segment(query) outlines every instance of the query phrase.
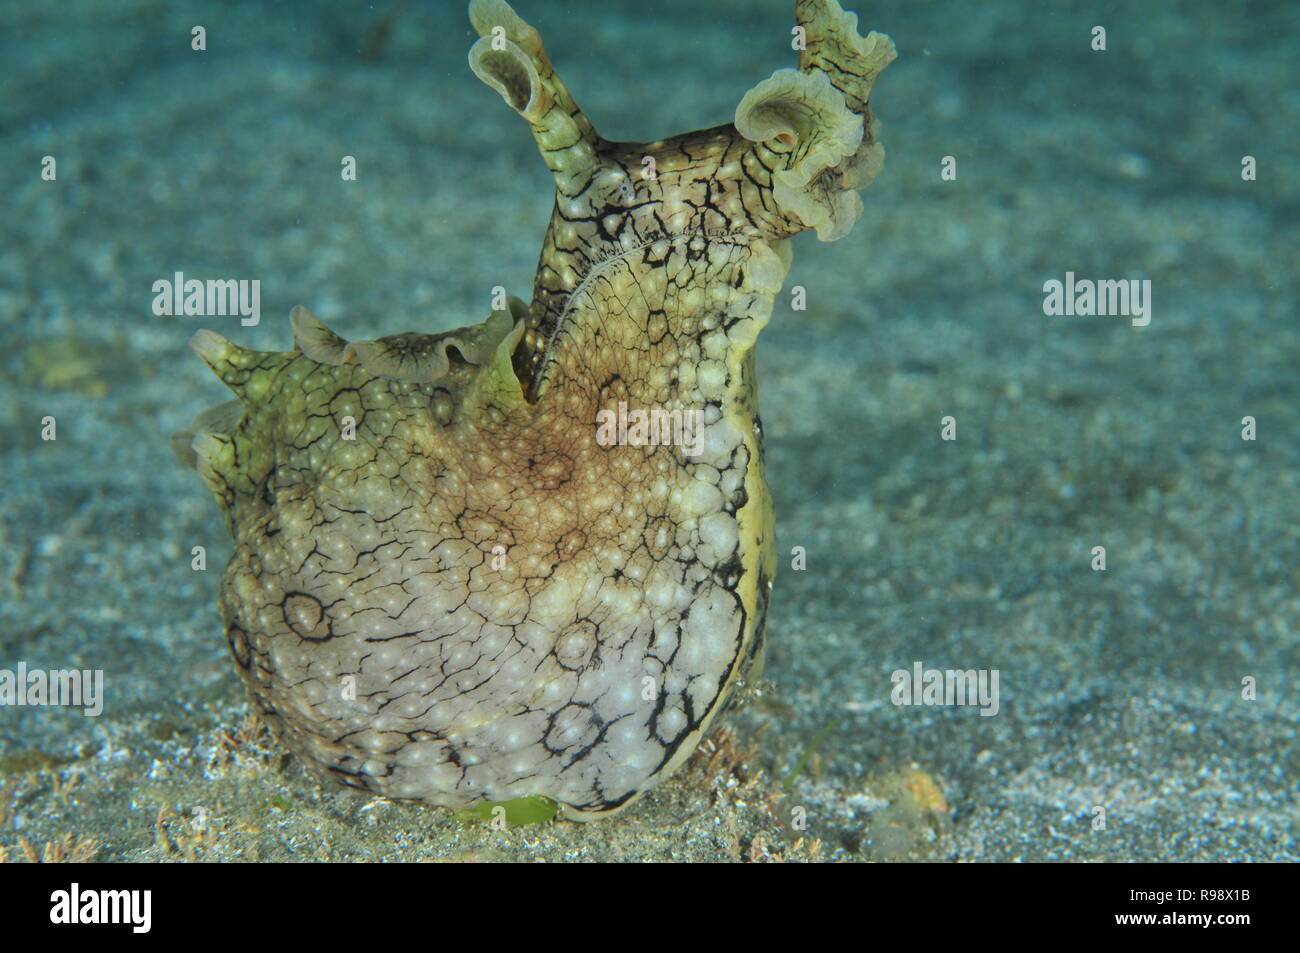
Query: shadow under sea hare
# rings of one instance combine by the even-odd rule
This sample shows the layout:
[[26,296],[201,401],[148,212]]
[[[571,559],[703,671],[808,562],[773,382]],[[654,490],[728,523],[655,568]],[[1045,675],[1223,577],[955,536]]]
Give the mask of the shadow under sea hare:
[[[193,349],[239,398],[202,414],[173,444],[215,494],[235,543],[219,596],[228,641],[255,706],[281,741],[321,775],[389,797],[457,808],[534,796],[550,798],[568,817],[585,819],[617,812],[679,767],[738,688],[761,667],[765,613],[775,570],[772,505],[764,479],[753,348],[789,268],[788,237],[810,228],[827,242],[845,235],[862,210],[859,194],[884,163],[868,101],[873,82],[896,55],[888,36],[857,33],[857,18],[832,0],[797,0],[796,16],[805,40],[797,69],[780,69],[743,96],[733,123],[650,143],[610,143],[599,136],[556,76],[538,34],[500,0],[473,0],[469,16],[480,37],[468,56],[472,70],[528,122],[557,187],[530,303],[513,298],[478,324],[435,335],[412,333],[349,343],[300,307],[292,313],[295,351],[258,353],[201,330]],[[696,422],[692,447],[644,427],[656,412]],[[600,439],[610,414],[618,414],[617,440]]]

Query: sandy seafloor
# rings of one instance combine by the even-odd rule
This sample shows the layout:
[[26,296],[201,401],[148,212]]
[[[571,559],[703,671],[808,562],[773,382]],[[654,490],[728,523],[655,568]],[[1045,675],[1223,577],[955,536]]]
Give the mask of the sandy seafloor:
[[[95,2],[0,4],[0,666],[105,669],[108,698],[98,719],[63,709],[0,708],[0,845],[12,862],[33,853],[120,861],[381,859],[658,860],[1296,860],[1300,591],[1300,325],[1297,321],[1300,6],[1287,3],[870,3],[862,24],[892,34],[901,53],[873,95],[889,158],[853,234],[835,245],[800,236],[788,285],[807,288],[808,310],[792,312],[785,292],[759,346],[760,392],[782,563],[771,608],[766,691],[727,719],[735,736],[616,820],[498,830],[320,785],[256,733],[239,736],[248,708],[221,632],[214,596],[230,543],[209,492],[173,459],[166,437],[228,394],[186,347],[200,325],[262,350],[290,347],[289,309],[300,302],[353,340],[480,321],[495,284],[526,298],[553,193],[525,126],[465,65],[471,35],[461,2],[360,4]],[[792,61],[786,0],[575,3],[518,0],[580,103],[606,137],[645,140],[726,121],[749,86]],[[153,317],[151,283],[174,273],[261,280],[263,321]],[[1042,283],[1065,275],[1152,280],[1152,322],[1043,315]],[[935,668],[999,670],[1001,711],[890,705],[890,673],[918,661]],[[825,727],[832,727],[787,794],[780,781]],[[191,546],[208,546],[209,571],[190,570]],[[188,49],[193,24],[207,27],[208,52]],[[358,182],[340,180],[341,156],[358,157]],[[1108,28],[1107,52],[1088,50],[1094,24]],[[958,440],[939,440],[940,417],[956,416]],[[942,156],[957,157],[957,180],[939,181]],[[807,548],[807,570],[789,570],[791,546]],[[57,418],[57,442],[38,438],[43,416]],[[57,182],[39,179],[45,154],[57,157]],[[1107,571],[1089,569],[1093,546],[1107,547]],[[1257,157],[1258,180],[1241,180],[1242,156]],[[1257,419],[1258,440],[1241,440],[1243,416]]]

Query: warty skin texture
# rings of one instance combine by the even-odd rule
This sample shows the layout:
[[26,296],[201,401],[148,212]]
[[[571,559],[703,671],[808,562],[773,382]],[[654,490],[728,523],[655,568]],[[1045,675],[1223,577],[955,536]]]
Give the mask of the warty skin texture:
[[[555,75],[537,34],[501,0],[474,0],[469,15],[481,38],[469,54],[472,69],[528,121],[557,188],[530,304],[514,299],[475,327],[349,343],[299,307],[292,316],[296,350],[257,353],[204,330],[193,349],[239,398],[203,414],[174,444],[214,492],[236,544],[219,593],[228,642],[258,711],[285,745],[323,776],[388,797],[457,808],[542,794],[577,820],[618,812],[678,768],[735,692],[761,667],[764,620],[775,567],[772,508],[764,477],[752,350],[790,265],[785,239],[811,227],[826,241],[845,235],[862,208],[858,196],[884,160],[867,101],[876,76],[895,56],[887,36],[857,34],[856,19],[831,0],[799,0],[795,14],[808,39],[797,70],[780,70],[746,95],[732,124],[651,143],[602,141]],[[698,456],[677,445],[602,445],[597,439],[597,411],[630,408],[696,412],[702,429]]]

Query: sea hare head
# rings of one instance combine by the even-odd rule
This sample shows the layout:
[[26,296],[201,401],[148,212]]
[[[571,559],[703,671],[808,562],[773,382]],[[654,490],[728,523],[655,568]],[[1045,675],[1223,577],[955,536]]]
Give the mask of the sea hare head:
[[807,39],[798,70],[780,70],[745,95],[732,124],[649,143],[611,143],[600,138],[554,72],[537,33],[500,0],[474,0],[469,15],[481,38],[470,53],[471,68],[528,121],[555,180],[556,200],[530,303],[512,299],[479,326],[351,343],[299,307],[292,317],[295,351],[256,353],[205,330],[194,349],[239,398],[202,415],[174,444],[215,493],[236,544],[219,596],[230,648],[259,711],[286,745],[323,774],[382,795],[457,808],[542,795],[578,819],[618,811],[676,769],[761,658],[764,621],[775,561],[754,380],[753,347],[790,263],[783,239],[811,227],[826,241],[843,236],[862,209],[857,194],[882,163],[868,100],[876,76],[894,56],[888,37],[856,34],[856,19],[831,0],[799,0],[796,13]]

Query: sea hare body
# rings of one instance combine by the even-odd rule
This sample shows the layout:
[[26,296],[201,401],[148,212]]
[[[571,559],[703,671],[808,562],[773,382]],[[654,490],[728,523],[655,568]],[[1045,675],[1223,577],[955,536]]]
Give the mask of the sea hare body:
[[867,100],[875,77],[895,56],[887,36],[858,36],[855,19],[832,0],[798,0],[796,14],[806,39],[798,70],[780,70],[745,95],[733,124],[644,144],[602,141],[554,73],[538,35],[501,0],[474,0],[469,15],[481,38],[470,53],[471,68],[529,122],[558,188],[530,305],[513,298],[479,325],[435,335],[405,334],[370,342],[345,341],[300,307],[292,317],[295,351],[256,353],[205,330],[195,337],[195,351],[239,398],[202,415],[175,443],[216,495],[236,545],[219,594],[228,642],[257,708],[284,744],[325,775],[386,796],[457,808],[542,794],[575,819],[617,812],[676,769],[761,658],[765,612],[775,566],[772,517],[756,403],[753,347],[790,265],[784,238],[812,227],[825,241],[843,236],[862,209],[858,195],[883,162]]

